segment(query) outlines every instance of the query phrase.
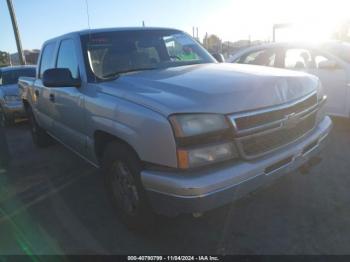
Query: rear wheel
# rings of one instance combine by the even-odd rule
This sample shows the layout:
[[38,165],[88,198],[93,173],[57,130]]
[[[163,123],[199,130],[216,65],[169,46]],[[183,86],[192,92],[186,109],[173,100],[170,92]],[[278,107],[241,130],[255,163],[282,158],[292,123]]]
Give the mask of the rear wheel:
[[30,123],[31,129],[32,138],[35,145],[41,148],[47,147],[53,143],[53,141],[51,137],[47,134],[45,130],[40,127],[37,122],[31,108],[29,106],[27,109],[28,118]]
[[141,167],[140,161],[137,156],[130,147],[122,143],[113,142],[107,146],[102,161],[102,167],[105,177],[106,188],[114,206],[115,206],[121,219],[129,228],[136,229],[148,229],[153,228],[155,216],[148,202],[146,194],[140,179]]

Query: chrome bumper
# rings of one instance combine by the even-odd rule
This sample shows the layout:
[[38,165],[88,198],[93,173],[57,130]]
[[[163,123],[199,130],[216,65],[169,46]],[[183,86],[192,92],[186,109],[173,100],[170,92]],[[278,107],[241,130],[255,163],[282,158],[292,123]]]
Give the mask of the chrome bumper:
[[332,122],[329,117],[325,117],[314,130],[300,141],[294,143],[280,150],[261,158],[255,160],[228,164],[219,168],[209,168],[204,170],[191,172],[174,172],[144,171],[140,174],[145,189],[148,194],[150,202],[157,213],[173,216],[183,213],[203,212],[229,203],[260,187],[267,185],[277,178],[292,171],[297,169],[319,154],[320,150],[325,146],[326,139],[332,128]]

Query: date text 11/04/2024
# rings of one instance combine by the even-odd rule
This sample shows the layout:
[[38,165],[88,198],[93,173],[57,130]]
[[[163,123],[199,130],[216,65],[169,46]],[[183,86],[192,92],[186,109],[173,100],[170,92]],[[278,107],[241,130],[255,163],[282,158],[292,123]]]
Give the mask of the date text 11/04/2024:
[[219,257],[215,256],[128,256],[127,260],[130,261],[218,261],[220,260]]

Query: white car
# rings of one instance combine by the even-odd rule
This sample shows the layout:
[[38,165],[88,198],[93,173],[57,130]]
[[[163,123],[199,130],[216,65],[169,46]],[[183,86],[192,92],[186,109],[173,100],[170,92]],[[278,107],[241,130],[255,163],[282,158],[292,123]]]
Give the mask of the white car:
[[231,56],[228,62],[232,63],[249,64],[274,67],[282,68],[306,72],[315,75],[320,78],[323,85],[324,91],[328,97],[328,101],[325,109],[328,114],[338,116],[350,118],[350,44],[335,41],[318,45],[294,43],[273,43],[250,47],[239,51]]

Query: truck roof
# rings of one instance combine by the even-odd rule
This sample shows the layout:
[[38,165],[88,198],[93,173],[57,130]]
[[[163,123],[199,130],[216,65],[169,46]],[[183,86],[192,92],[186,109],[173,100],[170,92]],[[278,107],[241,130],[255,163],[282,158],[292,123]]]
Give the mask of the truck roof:
[[182,32],[179,30],[171,28],[153,27],[120,27],[118,28],[106,28],[98,29],[84,30],[77,32],[81,35],[84,35],[92,33],[114,32],[117,31],[150,31],[165,30],[169,30]]
[[92,29],[88,29],[72,32],[62,35],[56,37],[48,40],[44,42],[46,43],[70,36],[94,34],[95,33],[113,32],[132,31],[150,31],[165,30],[169,30],[181,32],[183,31],[176,29],[172,28],[158,27],[118,27],[116,28],[110,28]]
[[14,70],[27,69],[34,69],[37,67],[34,65],[20,65],[18,66],[14,66],[0,67],[0,71],[2,72],[6,72]]

